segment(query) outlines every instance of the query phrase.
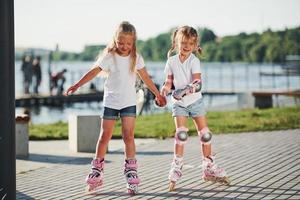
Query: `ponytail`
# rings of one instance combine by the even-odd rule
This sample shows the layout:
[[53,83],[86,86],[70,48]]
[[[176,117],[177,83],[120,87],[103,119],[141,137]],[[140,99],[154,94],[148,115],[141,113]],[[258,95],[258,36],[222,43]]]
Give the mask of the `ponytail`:
[[171,39],[171,44],[172,42],[171,47],[169,50],[167,55],[168,57],[169,58],[174,50],[175,50],[176,46],[176,38],[178,31],[178,29],[176,29],[173,33]]

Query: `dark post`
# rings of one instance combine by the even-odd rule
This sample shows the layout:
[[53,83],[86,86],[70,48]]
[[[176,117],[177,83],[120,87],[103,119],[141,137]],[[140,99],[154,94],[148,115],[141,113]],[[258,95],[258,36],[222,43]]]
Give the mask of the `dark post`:
[[15,104],[14,63],[14,0],[1,0],[0,3],[0,84],[1,88],[0,101],[0,200],[7,200],[16,199],[16,176],[15,143]]

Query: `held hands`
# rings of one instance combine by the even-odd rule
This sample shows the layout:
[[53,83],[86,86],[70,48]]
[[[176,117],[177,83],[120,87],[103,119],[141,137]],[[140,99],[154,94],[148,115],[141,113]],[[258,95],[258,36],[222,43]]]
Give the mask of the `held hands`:
[[67,96],[74,93],[76,91],[78,91],[76,90],[80,87],[79,86],[78,84],[74,84],[76,85],[73,85],[70,87],[68,89],[65,93],[65,96]]
[[165,96],[162,96],[160,93],[157,97],[156,95],[155,102],[155,104],[160,107],[164,107],[167,103]]

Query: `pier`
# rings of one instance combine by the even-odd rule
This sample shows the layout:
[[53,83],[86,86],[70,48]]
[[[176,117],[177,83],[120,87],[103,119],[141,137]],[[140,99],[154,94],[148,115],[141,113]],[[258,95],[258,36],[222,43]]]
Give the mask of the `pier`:
[[80,93],[67,96],[61,95],[46,95],[48,94],[40,95],[27,95],[16,97],[15,104],[16,107],[20,107],[41,106],[61,106],[64,104],[74,103],[81,102],[91,102],[98,101],[98,102],[102,101],[103,97],[103,91],[95,91],[97,92],[84,93]]
[[[44,106],[60,106],[64,104],[74,103],[89,102],[98,102],[102,101],[103,97],[103,91],[96,91],[94,92],[89,92],[74,94],[68,96],[60,95],[51,95],[47,94],[39,95],[25,95],[16,97],[15,105],[17,107]],[[204,90],[203,95],[215,96],[213,95],[236,95],[240,93],[244,93],[242,91],[222,90],[210,90],[209,91],[205,91]]]
[[[104,92],[102,91],[93,91],[95,92],[76,93],[68,96],[60,95],[46,95],[48,94],[40,95],[27,95],[16,97],[15,104],[16,107],[22,107],[45,106],[62,106],[65,104],[77,103],[88,102],[99,102],[103,100],[103,96]],[[295,90],[291,91],[289,90],[277,90],[273,89],[269,90],[258,90],[252,91],[240,90],[220,89],[218,90],[205,90],[201,93],[205,96],[208,96],[211,101],[214,96],[236,95],[239,96],[240,101],[249,101],[241,96],[247,96],[249,99],[249,94],[253,97],[254,101],[254,107],[263,108],[268,108],[273,107],[273,97],[277,98],[279,96],[287,96],[294,97],[298,99],[300,98],[300,90]],[[144,103],[150,100],[146,98],[152,98],[145,94],[144,99],[138,101],[142,103],[141,108],[142,108]],[[242,104],[245,102],[237,102]]]

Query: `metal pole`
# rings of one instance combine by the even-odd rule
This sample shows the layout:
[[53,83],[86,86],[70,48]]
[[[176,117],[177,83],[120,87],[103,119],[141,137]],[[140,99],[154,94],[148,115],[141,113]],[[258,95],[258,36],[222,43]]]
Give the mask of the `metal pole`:
[[53,57],[52,53],[53,54],[51,50],[48,55],[48,71],[49,85],[49,93],[51,93],[51,73],[52,75],[51,69],[52,55]]
[[259,88],[261,91],[262,87],[262,73],[261,69],[262,67],[262,63],[259,63],[259,74],[258,72],[259,76]]
[[231,68],[231,91],[234,92],[235,90],[234,79],[235,81],[235,70],[233,64],[232,63],[230,64]]
[[246,90],[249,91],[249,87],[250,89],[249,84],[249,75],[250,77],[249,68],[249,63],[246,64],[246,70],[245,71],[246,75],[245,73],[246,81]]
[[0,83],[1,87],[0,104],[0,174],[0,200],[7,200],[16,199],[16,176],[15,143],[15,103],[14,62],[14,0],[1,0],[0,3]]
[[272,86],[274,90],[276,88],[275,79],[275,67],[273,62],[272,65]]

